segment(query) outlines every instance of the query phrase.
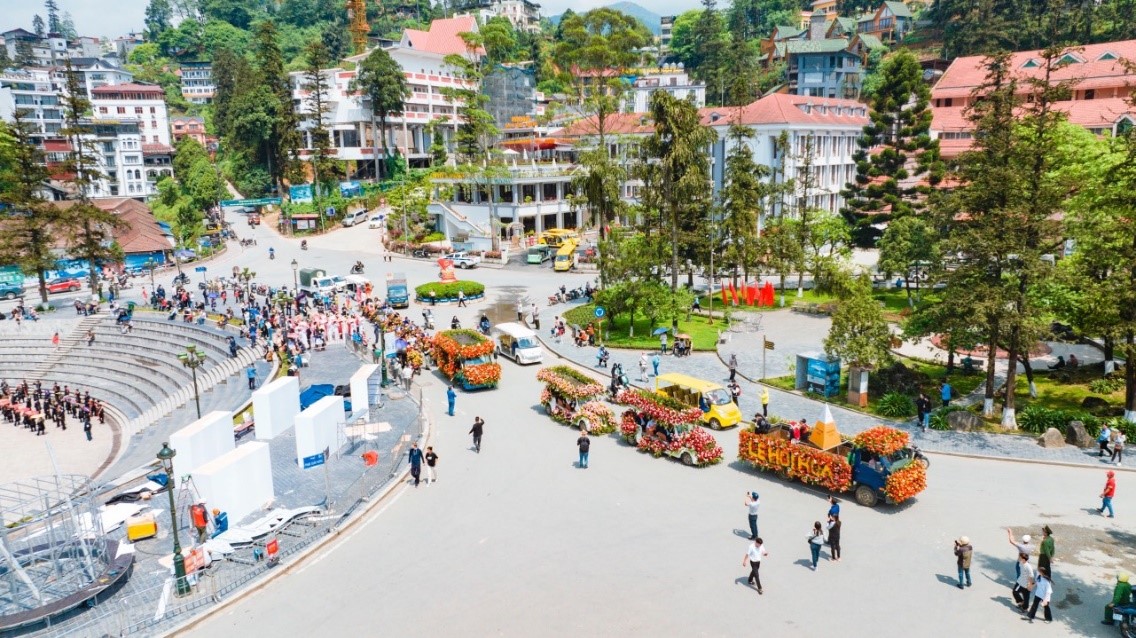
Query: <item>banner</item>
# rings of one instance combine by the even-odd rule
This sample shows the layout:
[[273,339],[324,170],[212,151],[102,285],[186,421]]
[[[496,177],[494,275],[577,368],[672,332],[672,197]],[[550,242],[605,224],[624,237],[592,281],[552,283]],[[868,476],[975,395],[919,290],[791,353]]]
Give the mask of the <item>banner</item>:
[[308,184],[302,184],[289,187],[289,195],[292,203],[309,203],[313,201],[312,185]]
[[356,181],[344,181],[339,183],[339,188],[342,196],[345,198],[361,196],[364,193],[360,182]]

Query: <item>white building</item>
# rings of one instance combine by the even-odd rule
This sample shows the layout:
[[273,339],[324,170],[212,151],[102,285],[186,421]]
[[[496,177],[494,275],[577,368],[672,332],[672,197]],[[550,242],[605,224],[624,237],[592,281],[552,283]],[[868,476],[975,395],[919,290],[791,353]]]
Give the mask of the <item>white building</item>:
[[[130,84],[133,79],[133,74],[105,59],[77,57],[71,59],[72,70],[81,76],[81,83],[85,88],[87,99],[93,99],[94,95],[93,91],[98,88],[111,85]],[[58,84],[62,87],[66,87],[65,66],[57,66],[54,70],[56,74]]]
[[10,122],[16,109],[29,111],[26,119],[37,131],[34,137],[40,140],[58,135],[63,127],[63,108],[60,97],[61,93],[58,81],[49,69],[31,68],[17,71],[0,71],[0,118]]
[[[443,94],[445,88],[474,87],[460,78],[444,60],[447,55],[467,53],[465,45],[457,33],[477,31],[474,17],[466,15],[432,22],[430,31],[406,30],[399,44],[386,50],[402,68],[411,92],[403,113],[392,115],[387,121],[387,146],[398,151],[413,166],[429,166],[431,159],[429,150],[433,140],[425,128],[432,122],[437,121],[444,125],[442,132],[449,148],[458,123],[456,109],[458,105]],[[377,132],[372,126],[370,109],[363,97],[351,91],[350,86],[357,72],[335,68],[324,71],[330,87],[328,102],[331,110],[326,123],[332,135],[332,145],[336,150],[335,159],[373,161]],[[293,89],[293,96],[297,112],[302,113],[308,108],[303,72],[290,73]],[[300,156],[309,157],[311,148],[310,126],[304,124],[305,147]],[[346,59],[356,65],[366,57],[367,53]]]
[[181,83],[181,91],[183,98],[194,104],[204,104],[212,102],[215,91],[215,87],[212,74],[212,66],[210,62],[193,62],[189,63],[183,63],[180,69]]
[[[869,122],[867,106],[858,101],[782,94],[771,94],[743,107],[710,108],[702,109],[702,122],[717,131],[718,137],[711,150],[712,165],[711,170],[715,193],[723,187],[725,160],[729,153],[728,128],[737,122],[755,132],[749,143],[756,163],[772,168],[773,179],[780,183],[803,180],[802,167],[811,166],[815,186],[805,195],[808,201],[799,201],[799,194],[787,195],[784,201],[793,210],[804,206],[838,213],[845,205],[841,192],[847,184],[855,180],[856,164],[853,158],[863,127]],[[782,135],[787,136],[785,147],[778,142]]]
[[681,63],[677,64],[669,64],[657,69],[641,70],[632,82],[630,93],[624,105],[625,109],[634,112],[647,112],[650,95],[657,91],[664,91],[679,99],[686,99],[692,96],[697,107],[702,108],[706,102],[706,85],[691,80]]
[[140,33],[134,33],[132,32],[124,36],[120,36],[114,40],[115,53],[119,59],[125,63],[128,59],[131,52],[139,45],[144,43],[144,35]]
[[497,16],[509,20],[516,30],[535,33],[540,31],[540,11],[541,5],[529,0],[472,0],[457,3],[457,10],[474,14],[483,23]]
[[145,144],[155,144],[167,147],[171,145],[169,118],[163,89],[159,86],[136,84],[134,83],[103,86],[92,90],[91,102],[95,118],[100,120],[135,121],[139,122],[139,132]]
[[[102,177],[93,184],[87,195],[93,198],[118,196],[140,198],[156,193],[153,184],[156,179],[148,179],[145,171],[142,139],[137,121],[122,121],[91,119],[84,119],[80,124],[90,131],[84,138],[97,161],[97,169]],[[67,161],[73,149],[68,138],[56,138],[44,141],[45,160],[49,168],[58,167]]]

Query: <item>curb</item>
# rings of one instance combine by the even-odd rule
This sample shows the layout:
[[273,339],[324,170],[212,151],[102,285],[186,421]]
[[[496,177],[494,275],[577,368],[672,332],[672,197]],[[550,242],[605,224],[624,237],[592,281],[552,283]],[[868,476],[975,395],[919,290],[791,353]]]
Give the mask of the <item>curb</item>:
[[[286,564],[282,564],[279,569],[272,569],[267,576],[231,593],[226,599],[214,606],[207,612],[191,618],[159,635],[164,637],[180,635],[193,629],[205,620],[260,591],[280,578],[303,566],[318,551],[328,549],[328,545],[360,522],[369,517],[376,506],[387,501],[398,487],[408,490],[406,478],[411,473],[408,465],[395,475],[386,486],[368,502],[364,508],[346,521],[343,525],[331,528],[328,534],[302,551]],[[423,431],[419,438],[420,444],[433,443],[434,431],[432,419],[426,409],[427,403],[420,390],[419,397],[420,415],[423,419]]]

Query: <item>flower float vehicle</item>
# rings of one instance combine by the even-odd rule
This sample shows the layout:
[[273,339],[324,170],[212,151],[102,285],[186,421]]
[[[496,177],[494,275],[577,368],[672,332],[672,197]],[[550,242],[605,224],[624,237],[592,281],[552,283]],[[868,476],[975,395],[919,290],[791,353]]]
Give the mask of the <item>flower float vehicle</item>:
[[622,391],[617,397],[617,402],[631,406],[621,415],[620,430],[625,440],[642,451],[649,452],[656,457],[667,456],[679,459],[687,466],[699,466],[716,464],[723,459],[723,451],[714,438],[698,425],[703,415],[701,409],[689,407],[674,398],[647,390],[632,389]]
[[590,377],[564,365],[544,368],[538,371],[537,378],[546,385],[540,396],[541,404],[550,418],[562,424],[577,427],[592,434],[607,434],[613,432],[616,426],[615,416],[611,409],[599,400],[605,393],[605,387]]
[[455,384],[466,390],[471,390],[496,387],[501,377],[501,366],[493,361],[494,342],[473,330],[459,329],[439,332],[433,337],[433,356],[439,369]]
[[739,432],[739,458],[760,470],[771,472],[837,493],[853,492],[857,503],[872,508],[882,499],[891,504],[899,504],[915,496],[926,488],[926,465],[915,458],[907,433],[885,426],[872,427],[850,439],[841,437],[826,407],[825,421],[816,424],[807,437],[798,442],[792,442],[789,427],[785,424],[771,425],[765,432],[752,425]]

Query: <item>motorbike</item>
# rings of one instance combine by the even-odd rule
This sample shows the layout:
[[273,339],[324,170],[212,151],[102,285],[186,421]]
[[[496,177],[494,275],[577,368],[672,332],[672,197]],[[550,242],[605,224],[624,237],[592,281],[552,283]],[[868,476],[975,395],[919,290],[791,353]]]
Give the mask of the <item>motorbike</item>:
[[275,258],[275,254],[274,250],[269,252],[270,260],[274,260]]
[[362,274],[364,271],[364,266],[361,261],[357,261],[351,268],[351,274]]
[[189,275],[182,273],[174,277],[174,286],[188,284],[190,280]]
[[548,305],[550,306],[555,305],[561,302],[561,298],[559,294],[552,295],[548,297]]
[[426,258],[430,255],[424,250],[422,249],[417,249],[412,252],[412,256],[418,258]]
[[479,323],[479,329],[482,334],[488,336],[490,331],[490,323],[487,318],[483,318]]
[[1136,603],[1127,605],[1114,607],[1112,610],[1112,624],[1118,624],[1122,638],[1136,638]]
[[597,367],[607,368],[608,362],[610,355],[609,351],[605,348],[601,348],[601,349],[597,354]]
[[256,239],[240,239],[240,245],[243,247],[253,246],[257,244]]
[[612,378],[609,387],[609,393],[612,400],[614,401],[621,391],[630,389],[630,384],[629,379],[623,370],[622,365],[615,362],[612,366]]
[[931,463],[929,459],[922,453],[921,449],[917,446],[912,446],[913,456],[913,460],[917,462],[921,461],[926,469],[929,469]]
[[461,328],[460,322],[457,318],[456,316],[452,318],[451,325],[451,329],[456,330]]
[[434,330],[435,328],[433,314],[428,314],[424,316],[424,327],[429,330]]
[[302,240],[301,245],[301,250],[306,250],[308,249],[308,245],[307,240]]

